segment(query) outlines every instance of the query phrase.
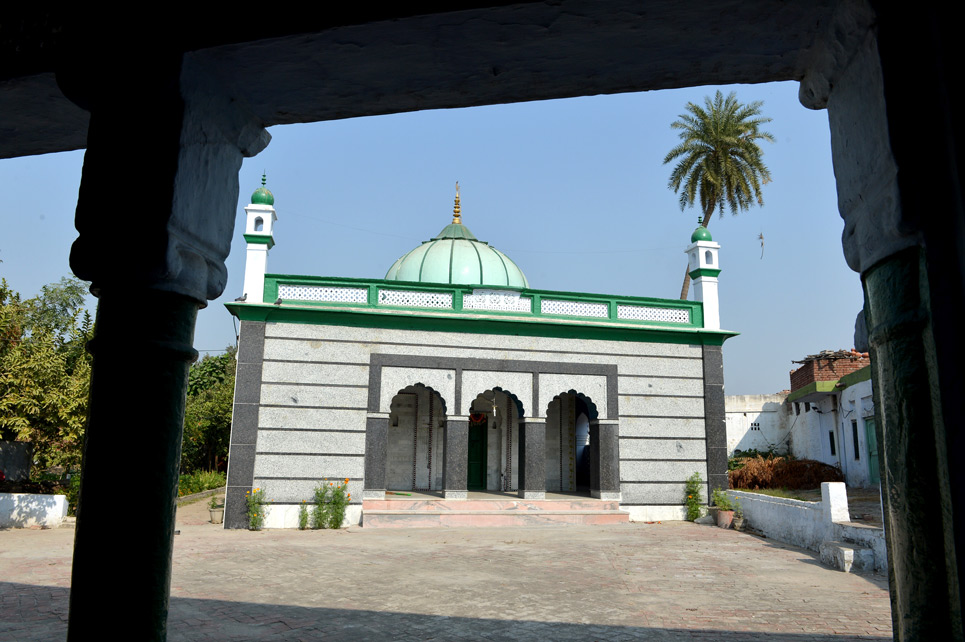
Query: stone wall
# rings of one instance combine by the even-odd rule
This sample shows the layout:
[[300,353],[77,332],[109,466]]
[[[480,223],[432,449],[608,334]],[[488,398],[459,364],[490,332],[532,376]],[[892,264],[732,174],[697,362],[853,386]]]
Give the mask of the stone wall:
[[[388,416],[391,400],[401,389],[421,382],[439,393],[449,417],[468,415],[470,404],[479,394],[498,386],[519,401],[525,417],[545,418],[553,398],[572,389],[584,395],[602,419],[619,418],[621,503],[634,519],[670,519],[682,517],[683,481],[695,471],[708,478],[702,346],[469,334],[272,323],[266,323],[253,480],[274,503],[267,526],[293,524],[299,502],[309,498],[318,480],[349,478],[354,520],[358,520],[363,484],[366,420],[374,408]],[[370,397],[370,358],[379,354],[405,356],[412,367],[383,367],[377,400]],[[606,366],[613,368],[615,385],[608,385],[609,377],[587,370]],[[460,368],[439,368],[447,359],[459,360]],[[519,363],[534,364],[535,373],[519,371]],[[420,360],[432,360],[433,367],[419,367]]]

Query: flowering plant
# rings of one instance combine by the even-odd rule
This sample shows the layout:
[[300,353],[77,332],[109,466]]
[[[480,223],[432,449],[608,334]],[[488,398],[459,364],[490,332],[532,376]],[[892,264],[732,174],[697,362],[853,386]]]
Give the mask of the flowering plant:
[[702,503],[700,497],[703,482],[699,472],[695,472],[686,480],[685,487],[686,520],[693,521],[700,517],[702,513]]
[[256,488],[251,491],[246,491],[246,512],[250,530],[259,530],[264,526],[265,508],[265,490]]
[[337,529],[341,527],[344,520],[347,506],[352,496],[347,490],[349,478],[345,478],[343,482],[329,482],[326,478],[321,486],[316,488],[313,496],[314,510],[312,516],[312,528],[317,529],[322,528]]

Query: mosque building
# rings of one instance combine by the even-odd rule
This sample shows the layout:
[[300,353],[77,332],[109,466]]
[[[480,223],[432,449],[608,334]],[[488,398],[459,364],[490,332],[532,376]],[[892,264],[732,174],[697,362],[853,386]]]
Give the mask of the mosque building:
[[717,290],[719,246],[704,227],[697,227],[687,248],[696,301],[687,301],[533,289],[519,266],[499,250],[476,238],[463,221],[458,186],[451,224],[391,264],[384,279],[266,274],[276,218],[273,196],[262,181],[246,209],[247,260],[242,297],[226,306],[240,321],[238,364],[230,443],[225,528],[246,528],[245,494],[260,487],[271,502],[266,527],[296,527],[299,507],[326,480],[349,480],[348,523],[364,526],[491,525],[526,523],[599,523],[683,519],[685,480],[697,471],[711,488],[728,487],[721,345],[735,333],[720,329]]

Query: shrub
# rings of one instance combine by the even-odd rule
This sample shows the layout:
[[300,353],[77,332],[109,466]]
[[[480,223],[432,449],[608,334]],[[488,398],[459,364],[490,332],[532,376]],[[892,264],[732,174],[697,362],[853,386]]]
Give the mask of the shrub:
[[263,527],[265,514],[265,491],[259,488],[256,488],[251,491],[246,491],[246,512],[248,519],[250,530],[259,530]]
[[335,529],[341,528],[351,496],[347,491],[347,487],[349,479],[345,478],[344,482],[325,482],[314,490],[313,501],[314,507],[312,515],[312,529],[324,528]]
[[740,469],[728,471],[729,488],[754,490],[773,488],[810,489],[819,487],[822,482],[845,482],[843,474],[839,468],[818,461],[805,459],[794,459],[784,456],[776,456],[766,459],[759,455],[754,458],[745,460],[745,465]]
[[320,486],[315,489],[313,497],[312,529],[322,529],[327,527],[327,507],[331,488],[331,484],[326,481]]
[[303,530],[307,529],[308,525],[308,513],[306,505],[304,500],[299,507],[298,520],[298,526],[299,530]]
[[332,490],[328,513],[328,528],[335,529],[341,528],[351,496],[347,491],[348,477],[344,482],[333,485]]
[[183,496],[197,493],[212,489],[220,488],[226,485],[226,474],[218,471],[199,471],[194,473],[181,475],[179,479],[179,486],[178,495]]
[[66,497],[68,505],[68,515],[72,516],[76,516],[81,483],[81,474],[79,470],[70,475],[69,482],[66,491]]
[[695,472],[686,480],[685,489],[685,502],[687,509],[686,520],[693,521],[700,517],[702,512],[701,500],[700,496],[703,483],[699,472]]

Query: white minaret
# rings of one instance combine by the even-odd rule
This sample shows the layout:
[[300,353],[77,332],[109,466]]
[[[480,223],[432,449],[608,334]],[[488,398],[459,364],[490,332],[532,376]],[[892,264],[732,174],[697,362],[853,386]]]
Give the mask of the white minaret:
[[694,300],[703,303],[703,328],[720,330],[720,318],[718,292],[718,276],[720,272],[719,258],[718,254],[720,246],[714,242],[707,228],[701,225],[692,233],[691,244],[685,249],[688,256],[689,274],[693,281]]
[[273,233],[273,226],[277,218],[272,194],[265,186],[267,176],[263,175],[262,186],[252,194],[251,202],[245,209],[247,216],[244,237],[247,242],[247,251],[243,294],[246,303],[264,303],[264,285],[268,251],[274,246]]

